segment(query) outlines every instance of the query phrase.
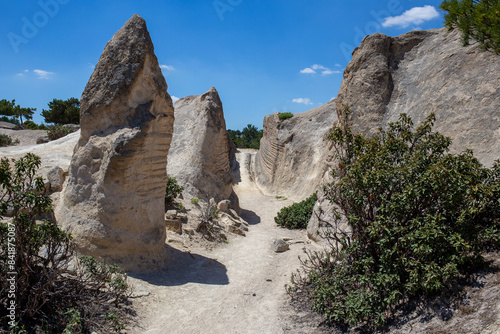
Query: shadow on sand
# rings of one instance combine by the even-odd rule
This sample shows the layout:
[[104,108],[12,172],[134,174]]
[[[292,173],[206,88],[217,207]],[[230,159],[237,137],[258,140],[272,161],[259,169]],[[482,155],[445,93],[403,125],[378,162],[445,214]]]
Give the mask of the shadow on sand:
[[256,225],[260,223],[261,222],[261,218],[254,212],[249,210],[243,209],[241,209],[240,212],[240,217],[244,219],[248,224],[252,225]]
[[225,285],[229,284],[226,267],[218,261],[196,254],[181,251],[170,246],[166,245],[167,260],[164,269],[152,272],[141,273],[139,272],[134,272],[127,274],[131,277],[145,281],[152,285],[161,286],[177,286],[184,285],[188,283],[195,283],[211,285]]

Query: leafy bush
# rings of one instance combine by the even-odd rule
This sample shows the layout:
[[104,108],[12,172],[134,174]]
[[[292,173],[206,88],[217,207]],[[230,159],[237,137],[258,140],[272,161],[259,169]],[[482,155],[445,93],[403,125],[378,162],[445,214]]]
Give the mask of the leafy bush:
[[279,113],[278,118],[281,120],[285,120],[289,119],[293,117],[293,114],[289,112],[285,112],[287,113]]
[[49,140],[53,141],[66,136],[69,134],[74,132],[74,130],[70,128],[63,125],[53,125],[48,127],[47,134],[49,138]]
[[165,206],[172,204],[176,197],[177,197],[181,194],[184,189],[182,186],[178,185],[176,178],[168,176],[168,177],[165,196]]
[[469,44],[470,37],[478,41],[483,49],[490,49],[498,55],[500,52],[500,0],[446,0],[441,3],[440,8],[448,12],[445,15],[445,24],[451,30],[457,28],[463,33],[463,42],[464,46]]
[[302,229],[306,228],[312,214],[314,206],[317,200],[317,195],[315,193],[305,200],[299,203],[296,203],[288,207],[283,208],[274,219],[277,224],[284,227],[291,229]]
[[0,134],[0,147],[13,146],[14,146],[20,143],[18,139],[14,140],[8,135],[4,134]]
[[122,317],[125,313],[123,306],[127,298],[128,289],[125,275],[115,266],[109,266],[90,258],[75,258],[70,235],[59,229],[56,224],[49,220],[43,220],[51,211],[51,198],[45,194],[44,179],[34,176],[41,163],[41,159],[31,153],[12,163],[4,157],[0,162],[0,231],[0,332],[20,332],[24,329],[28,332],[67,333],[78,331],[89,333],[95,328],[107,333],[116,326],[100,315],[112,313]]
[[337,180],[324,189],[329,199],[338,208],[334,214],[339,222],[345,216],[351,229],[350,233],[337,231],[332,223],[326,236],[332,247],[324,253],[309,253],[308,259],[304,261],[304,272],[293,279],[292,291],[306,290],[312,301],[312,308],[333,323],[354,325],[364,323],[374,327],[385,324],[398,306],[412,298],[427,297],[440,293],[461,274],[467,274],[468,270],[482,263],[481,252],[490,247],[498,249],[500,236],[500,162],[491,169],[484,168],[469,151],[456,155],[446,153],[451,143],[451,139],[430,131],[435,118],[433,114],[413,132],[411,119],[402,113],[398,122],[390,124],[387,131],[380,130],[377,136],[369,138],[351,132],[349,127],[340,126],[333,129],[329,135],[337,152],[338,166],[333,173]]

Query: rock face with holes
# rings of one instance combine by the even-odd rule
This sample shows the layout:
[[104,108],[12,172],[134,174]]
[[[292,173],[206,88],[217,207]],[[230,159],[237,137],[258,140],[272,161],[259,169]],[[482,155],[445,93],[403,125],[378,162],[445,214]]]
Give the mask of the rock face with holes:
[[81,133],[70,164],[68,181],[55,211],[57,221],[68,231],[72,233],[79,251],[84,254],[91,255],[110,263],[116,263],[126,270],[151,270],[163,266],[165,251],[165,240],[164,199],[167,176],[166,172],[167,156],[173,132],[174,112],[171,98],[167,92],[167,86],[154,52],[154,48],[144,20],[138,15],[134,15],[109,41],[83,93],[81,100]]
[[260,189],[266,194],[284,196],[296,201],[302,201],[316,191],[327,169],[327,157],[330,143],[324,137],[328,130],[332,128],[337,119],[335,100],[324,105],[306,112],[295,114],[291,119],[280,120],[278,113],[266,116],[264,120],[264,135],[261,141],[260,149],[255,158],[255,180]]
[[236,148],[227,134],[222,103],[216,89],[212,87],[202,95],[185,97],[177,101],[175,105],[175,118],[174,133],[171,147],[168,157],[169,175],[175,177],[180,185],[184,187],[183,197],[194,197],[208,201],[213,198],[216,203],[228,199],[232,208],[239,209],[238,198],[233,190],[233,176],[232,169],[237,168],[235,157]]

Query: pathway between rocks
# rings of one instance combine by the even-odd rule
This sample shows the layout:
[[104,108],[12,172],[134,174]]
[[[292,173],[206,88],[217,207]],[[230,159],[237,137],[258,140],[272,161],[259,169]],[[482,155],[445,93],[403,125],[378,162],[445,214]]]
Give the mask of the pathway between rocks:
[[150,292],[149,296],[134,299],[137,315],[136,323],[129,326],[129,333],[274,333],[307,332],[291,330],[294,325],[290,323],[293,312],[289,307],[284,285],[290,281],[290,276],[299,266],[298,256],[302,253],[303,243],[290,244],[290,250],[284,253],[274,253],[271,246],[275,238],[286,237],[297,240],[308,241],[304,231],[291,231],[277,227],[273,218],[282,207],[292,203],[287,200],[279,200],[273,197],[263,195],[252,182],[249,166],[255,154],[249,150],[238,154],[238,160],[240,164],[240,181],[234,188],[239,197],[243,218],[251,224],[246,237],[236,236],[230,238],[229,243],[210,251],[202,249],[191,249],[190,253],[169,246],[170,260],[165,270],[149,274],[131,276],[131,283]]

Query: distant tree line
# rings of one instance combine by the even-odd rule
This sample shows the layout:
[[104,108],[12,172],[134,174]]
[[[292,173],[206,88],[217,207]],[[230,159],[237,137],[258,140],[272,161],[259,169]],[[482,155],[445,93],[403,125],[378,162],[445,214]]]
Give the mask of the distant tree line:
[[252,124],[248,124],[243,130],[227,130],[228,133],[231,139],[237,148],[245,148],[260,149],[260,141],[263,136],[263,130],[258,130],[258,128]]
[[[49,109],[43,109],[41,115],[43,116],[46,123],[52,123],[57,125],[70,124],[79,124],[80,118],[80,103],[79,99],[73,97],[66,100],[54,99],[50,102],[48,104]],[[38,125],[32,121],[34,112],[36,111],[36,108],[22,107],[16,104],[15,100],[10,100],[2,99],[0,102],[0,121],[6,121],[18,125],[23,128],[36,130],[37,129],[46,130],[46,125]]]

